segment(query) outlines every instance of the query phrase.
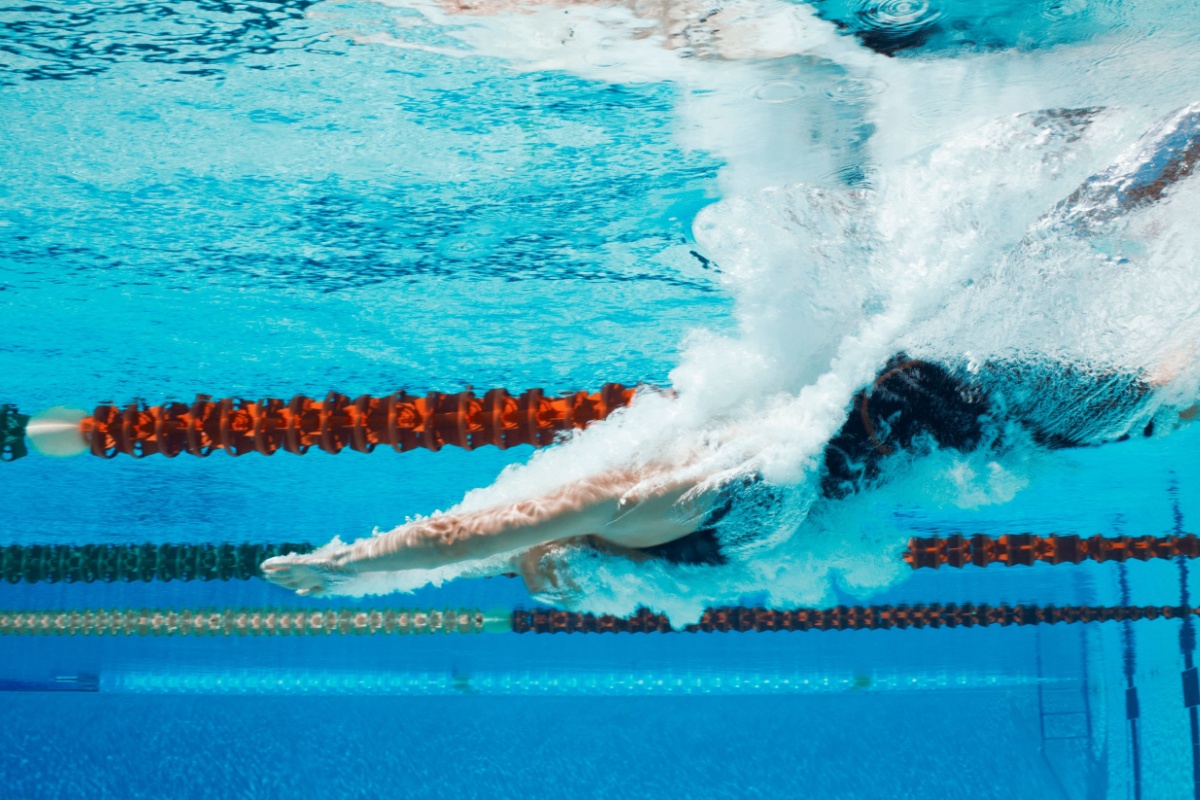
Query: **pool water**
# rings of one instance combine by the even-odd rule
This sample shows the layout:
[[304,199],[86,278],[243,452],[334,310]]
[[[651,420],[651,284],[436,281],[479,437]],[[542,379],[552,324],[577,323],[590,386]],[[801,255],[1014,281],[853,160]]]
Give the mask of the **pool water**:
[[[191,458],[28,458],[0,465],[1,545],[310,542],[357,538],[463,502],[468,509],[511,499],[642,456],[670,460],[689,447],[708,447],[711,468],[732,476],[752,469],[786,489],[785,525],[748,562],[710,573],[603,564],[580,579],[593,592],[579,610],[624,615],[645,606],[684,627],[710,605],[805,607],[921,604],[1191,606],[1196,588],[1187,559],[912,571],[900,558],[910,536],[969,534],[1183,535],[1200,513],[1196,426],[1100,447],[1050,452],[1015,445],[1000,457],[938,453],[821,516],[807,516],[815,459],[858,391],[894,352],[980,363],[1013,356],[1137,374],[1161,371],[1161,420],[1200,395],[1194,177],[1133,214],[1064,203],[1080,185],[1096,189],[1194,96],[1197,24],[1185,3],[926,1],[661,3],[266,2],[65,3],[0,8],[0,399],[30,413],[53,406],[244,397],[543,388],[549,393],[599,390],[607,381],[646,387],[630,410],[537,454],[529,448]],[[1200,798],[1192,618],[985,628],[725,633],[245,637],[0,636],[0,781],[9,797],[563,797]],[[296,597],[260,580],[0,584],[0,609],[486,609],[537,607],[519,579],[456,580],[452,569],[399,582],[403,592],[317,599]]]

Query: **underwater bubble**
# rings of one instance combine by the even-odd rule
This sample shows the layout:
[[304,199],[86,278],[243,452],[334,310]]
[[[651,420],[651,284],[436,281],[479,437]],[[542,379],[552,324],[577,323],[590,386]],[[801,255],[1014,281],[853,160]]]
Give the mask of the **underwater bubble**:
[[872,78],[845,78],[834,83],[826,92],[827,96],[836,101],[848,103],[859,103],[881,94],[887,89],[887,83],[883,80]]
[[619,59],[614,51],[616,40],[612,37],[605,37],[598,42],[598,46],[590,50],[585,54],[584,59],[587,63],[597,67],[606,68],[620,66],[623,62]]
[[1080,14],[1089,8],[1087,0],[1051,0],[1044,4],[1041,11],[1041,15],[1045,18],[1052,20],[1062,19]]
[[624,63],[612,52],[605,49],[594,49],[584,55],[584,61],[593,66],[603,68],[610,68],[620,66]]
[[899,35],[915,33],[931,26],[941,17],[941,12],[932,7],[926,0],[870,0],[857,13],[857,17],[865,27],[875,30]]
[[776,81],[769,81],[755,86],[751,89],[751,93],[754,98],[764,102],[782,104],[796,102],[805,94],[804,86],[788,81],[778,80]]
[[856,33],[860,41],[874,51],[887,55],[894,55],[902,51],[919,48],[924,45],[942,14],[925,0],[867,0],[856,13],[860,28]]
[[934,100],[917,104],[909,114],[913,122],[912,128],[920,130],[935,128],[946,120],[952,119],[963,110],[963,105],[960,101],[948,100]]

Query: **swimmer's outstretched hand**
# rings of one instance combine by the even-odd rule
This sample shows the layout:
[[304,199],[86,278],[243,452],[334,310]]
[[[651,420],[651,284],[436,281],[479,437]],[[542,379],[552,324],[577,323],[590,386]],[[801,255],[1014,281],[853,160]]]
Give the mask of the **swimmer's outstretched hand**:
[[[541,497],[472,512],[442,514],[406,523],[393,530],[345,544],[337,539],[312,554],[275,557],[262,562],[262,575],[273,583],[303,595],[329,594],[348,578],[365,573],[439,569],[446,566],[485,559],[602,532],[602,539],[624,548],[649,547],[679,538],[695,527],[694,521],[663,520],[664,515],[688,490],[688,485],[654,482],[649,492],[630,492],[649,476],[645,470],[603,473],[568,484]],[[619,514],[618,501],[629,494],[634,503]]]
[[304,555],[277,556],[264,561],[260,568],[265,579],[282,587],[294,590],[300,596],[318,595],[329,590],[331,586],[354,572],[340,563],[336,554],[318,552]]

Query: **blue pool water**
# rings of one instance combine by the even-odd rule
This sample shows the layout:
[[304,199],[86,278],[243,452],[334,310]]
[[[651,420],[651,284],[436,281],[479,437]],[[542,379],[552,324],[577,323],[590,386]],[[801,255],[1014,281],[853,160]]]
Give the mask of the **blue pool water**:
[[[711,447],[711,466],[734,473],[748,464],[788,490],[789,533],[731,571],[683,573],[604,566],[580,579],[594,591],[582,610],[623,614],[642,604],[686,625],[707,605],[817,606],[934,603],[1191,606],[1198,588],[1187,560],[910,571],[899,558],[910,535],[985,534],[1182,535],[1200,515],[1200,428],[1058,453],[1015,445],[1000,458],[935,455],[818,518],[803,503],[819,445],[840,426],[853,395],[895,351],[978,362],[1015,356],[1158,376],[1165,420],[1197,397],[1196,179],[1180,179],[1163,201],[1129,215],[1059,203],[1131,157],[1145,134],[1191,101],[1199,53],[1190,5],[1165,1],[1137,9],[1110,0],[634,3],[309,2],[106,2],[0,7],[0,399],[31,413],[52,406],[241,397],[544,388],[549,393],[598,390],[607,381],[674,389],[535,457],[531,448],[190,458],[28,458],[0,465],[0,545],[348,541],[466,501],[480,507],[643,456],[669,460],[689,446]],[[240,637],[0,636],[0,783],[9,797],[503,797],[1166,798],[1200,797],[1194,698],[1187,692],[1194,624],[1162,619],[1137,623],[788,633]],[[440,573],[407,593],[300,599],[262,581],[0,584],[0,609],[527,608],[536,605],[518,579],[457,580]],[[1087,129],[1058,125],[1055,109],[1087,109]]]

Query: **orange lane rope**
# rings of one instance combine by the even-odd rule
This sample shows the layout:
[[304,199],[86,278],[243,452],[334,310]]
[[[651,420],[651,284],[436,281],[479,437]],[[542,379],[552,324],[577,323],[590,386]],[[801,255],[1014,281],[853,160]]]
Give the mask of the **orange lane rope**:
[[914,568],[963,567],[969,565],[984,566],[997,563],[1012,566],[1046,563],[1050,564],[1139,560],[1200,557],[1200,541],[1195,534],[1163,536],[1099,536],[1011,534],[994,537],[984,535],[911,538],[903,559]]
[[596,393],[581,392],[550,398],[542,389],[530,389],[515,397],[503,389],[492,389],[479,398],[471,391],[410,395],[401,391],[381,398],[365,394],[354,399],[331,391],[321,402],[300,394],[288,400],[270,398],[254,401],[235,398],[214,399],[202,394],[192,403],[173,402],[149,407],[137,401],[123,406],[101,404],[81,422],[81,429],[94,455],[110,459],[122,453],[138,458],[158,454],[171,458],[185,452],[202,458],[218,450],[237,456],[253,452],[270,455],[281,449],[299,455],[314,447],[332,454],[348,449],[367,453],[382,445],[401,451],[423,448],[434,451],[448,445],[474,449],[488,444],[503,448],[526,444],[538,447],[550,444],[560,432],[583,427],[630,403],[635,389],[609,383]]

